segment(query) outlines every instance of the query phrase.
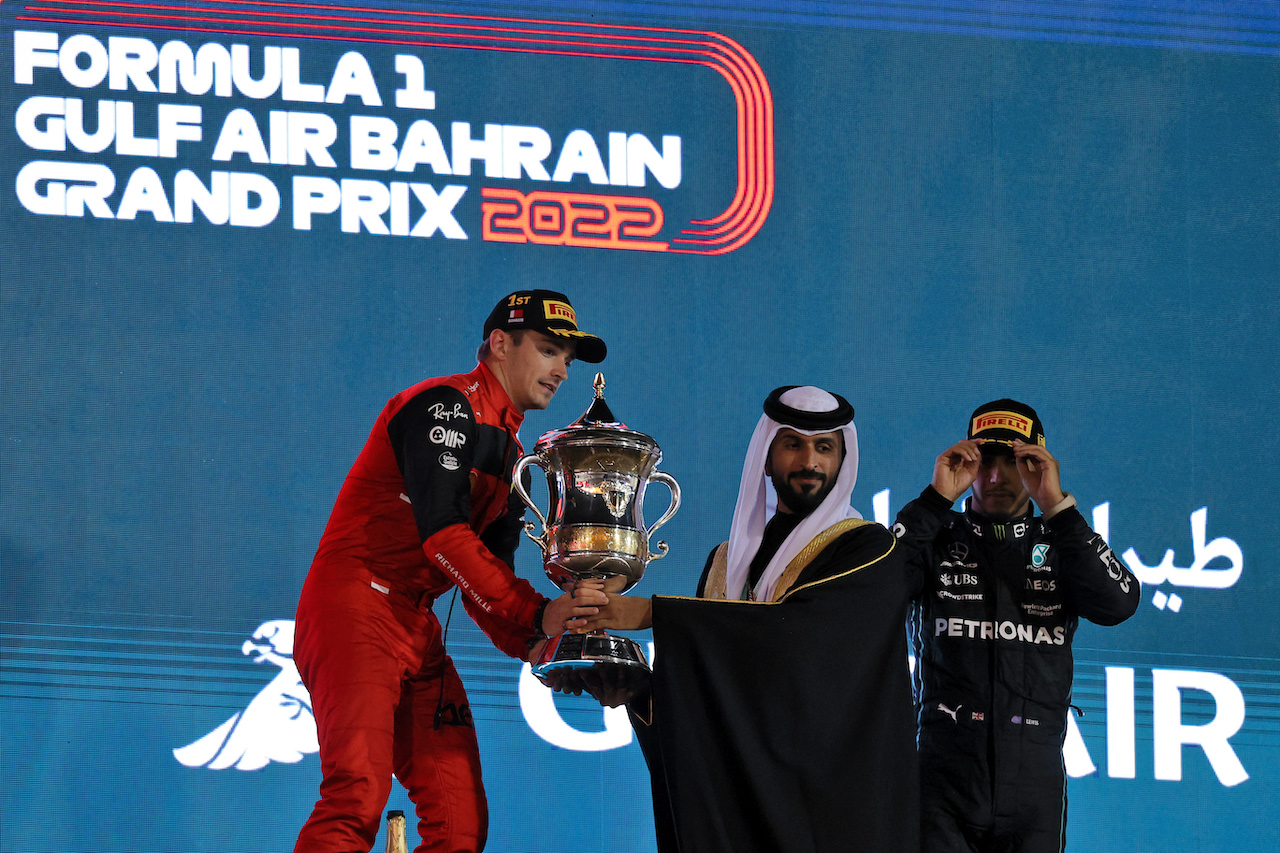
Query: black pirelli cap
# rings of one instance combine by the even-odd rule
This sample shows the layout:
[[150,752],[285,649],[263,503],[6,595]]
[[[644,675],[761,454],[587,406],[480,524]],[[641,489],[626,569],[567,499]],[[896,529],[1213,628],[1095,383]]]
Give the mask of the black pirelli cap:
[[1044,428],[1035,410],[1029,406],[1011,399],[1005,398],[979,406],[971,415],[967,438],[1000,443],[1011,446],[1015,439],[1031,444],[1045,445]]
[[607,355],[607,347],[599,337],[579,329],[575,312],[566,295],[554,291],[534,289],[514,292],[500,300],[488,317],[483,330],[485,339],[496,329],[511,332],[522,330],[535,330],[553,337],[568,339],[576,343],[575,358],[590,363],[601,363]]

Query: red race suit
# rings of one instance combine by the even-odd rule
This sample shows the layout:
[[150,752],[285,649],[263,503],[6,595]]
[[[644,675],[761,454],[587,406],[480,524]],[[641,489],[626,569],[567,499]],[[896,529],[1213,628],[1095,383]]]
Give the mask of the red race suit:
[[513,465],[523,452],[516,433],[523,419],[488,366],[480,364],[470,373],[425,380],[393,397],[383,410],[343,484],[302,591],[296,619],[295,662],[313,701],[323,777],[319,800],[299,836],[294,853],[347,853],[372,849],[395,773],[416,806],[423,851],[477,851],[484,847],[489,819],[475,732],[465,690],[443,646],[440,624],[430,606],[437,597],[457,585],[465,608],[500,650],[522,660],[541,631],[533,625],[545,599],[512,569],[524,508],[510,488]]

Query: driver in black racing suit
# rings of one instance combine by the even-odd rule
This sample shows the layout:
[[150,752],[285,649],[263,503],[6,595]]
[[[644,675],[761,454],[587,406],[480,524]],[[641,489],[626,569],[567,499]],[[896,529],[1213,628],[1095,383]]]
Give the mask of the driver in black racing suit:
[[[1086,522],[1071,497],[1061,491],[1057,460],[1045,449],[1043,428],[1033,408],[1004,398],[974,411],[967,438],[938,456],[931,485],[899,512],[894,529],[912,570],[922,575],[922,589],[908,621],[914,655],[922,806],[922,852],[984,851],[1055,853],[1065,848],[1066,778],[1061,755],[1072,689],[1072,640],[1080,616],[1102,625],[1116,625],[1133,614],[1139,602],[1140,584]],[[952,512],[951,504],[972,486],[972,497],[963,513]],[[1031,500],[1043,511],[1040,517],[1033,515]]]

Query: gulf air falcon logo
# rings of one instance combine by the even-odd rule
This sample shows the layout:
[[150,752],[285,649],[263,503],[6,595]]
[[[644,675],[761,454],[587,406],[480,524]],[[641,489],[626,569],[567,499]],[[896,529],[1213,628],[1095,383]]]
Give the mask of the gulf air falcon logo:
[[279,668],[279,672],[245,707],[212,731],[187,745],[173,750],[174,757],[183,765],[218,770],[229,769],[258,770],[272,762],[296,763],[305,755],[318,752],[317,734],[309,695],[301,681],[293,659],[294,622],[290,620],[273,620],[262,623],[241,647],[242,654],[253,657],[254,664],[270,663]]

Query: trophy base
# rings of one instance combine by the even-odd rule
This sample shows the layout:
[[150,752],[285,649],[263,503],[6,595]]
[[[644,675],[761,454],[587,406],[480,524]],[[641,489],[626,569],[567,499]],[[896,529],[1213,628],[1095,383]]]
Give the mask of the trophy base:
[[544,682],[545,676],[555,672],[582,668],[615,666],[649,673],[649,666],[640,645],[629,639],[598,631],[586,634],[563,634],[549,639],[537,661],[531,668],[535,677]]

